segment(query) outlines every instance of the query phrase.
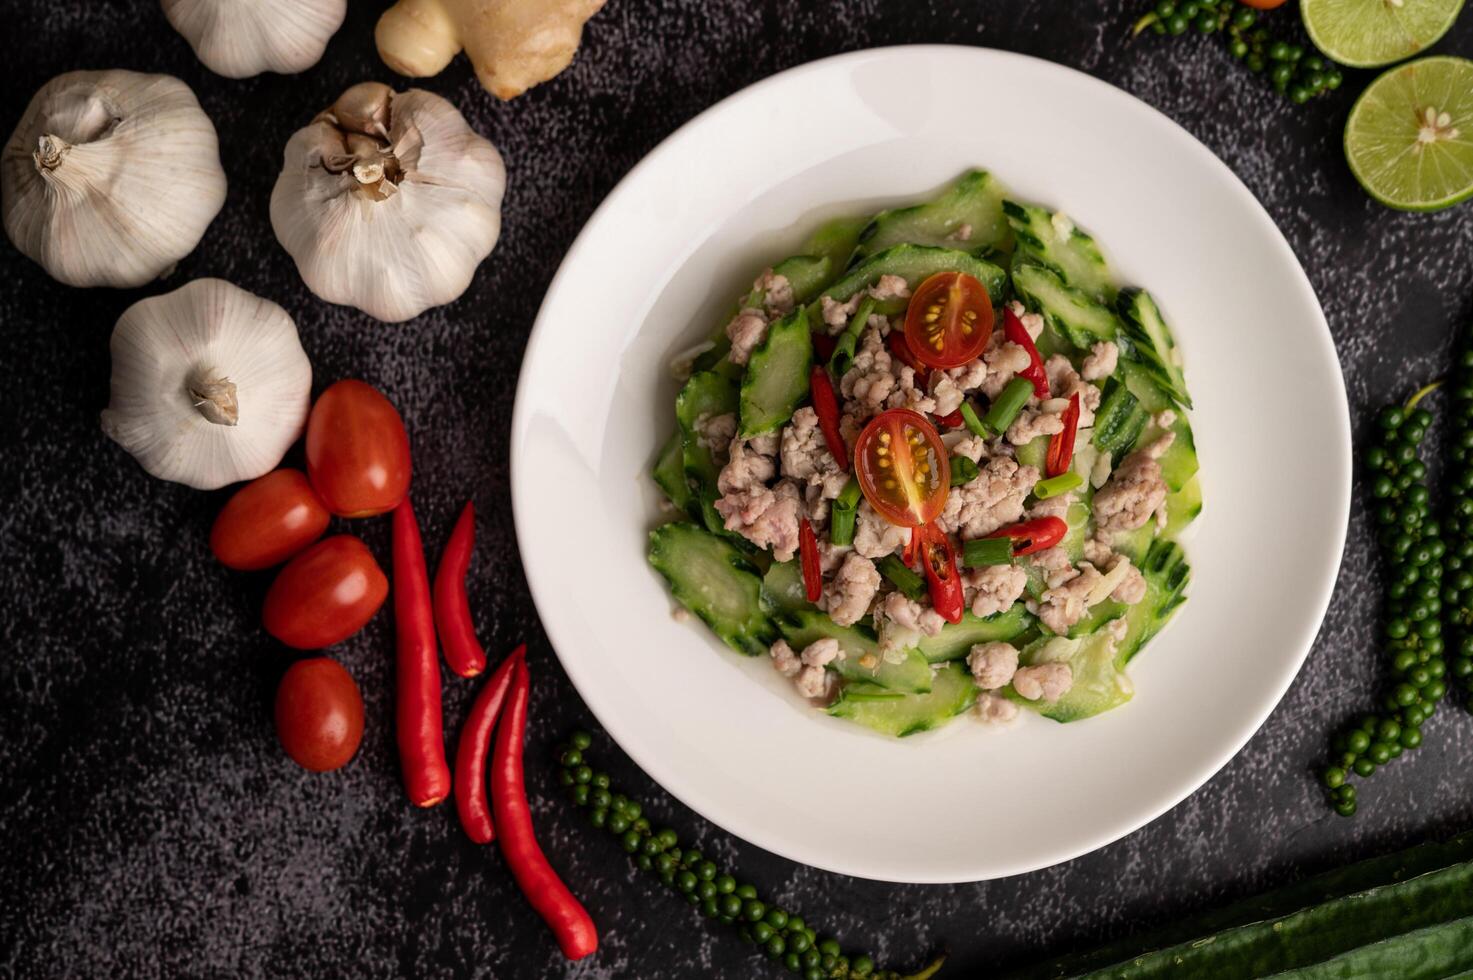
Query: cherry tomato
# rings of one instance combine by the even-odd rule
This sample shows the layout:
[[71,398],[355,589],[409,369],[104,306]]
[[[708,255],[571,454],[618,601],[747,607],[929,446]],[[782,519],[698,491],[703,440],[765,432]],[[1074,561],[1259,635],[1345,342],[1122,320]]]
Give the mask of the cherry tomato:
[[1283,5],[1288,0],[1239,0],[1239,2],[1249,7],[1260,10],[1271,10]]
[[911,350],[919,360],[932,367],[942,369],[956,367],[971,361],[981,354],[991,336],[994,319],[993,308],[985,286],[974,277],[960,272],[948,271],[934,274],[921,284],[910,301],[906,312],[905,336]]
[[299,649],[316,649],[330,646],[356,633],[373,617],[388,595],[388,580],[362,540],[350,535],[338,535],[324,539],[295,557],[280,571],[267,592],[262,615],[266,631],[286,645]]
[[362,381],[346,380],[337,382],[324,391],[311,410],[306,431],[306,453],[308,472],[312,485],[332,513],[344,517],[367,517],[391,511],[404,497],[410,484],[411,468],[408,439],[400,415],[381,393]]
[[346,669],[329,657],[316,657],[293,663],[283,676],[276,694],[274,713],[278,737],[288,756],[304,768],[314,771],[331,771],[346,765],[358,750],[364,727],[364,706],[358,687]]
[[220,511],[211,530],[210,547],[219,561],[229,568],[240,570],[258,570],[276,565],[295,555],[324,534],[331,516],[313,489],[304,473],[292,469],[279,469],[252,481],[235,493]]
[[854,447],[855,468],[860,488],[869,502],[887,521],[899,526],[914,527],[928,523],[943,511],[951,480],[949,458],[936,430],[923,416],[911,410],[898,408],[886,411],[872,419],[861,433]]

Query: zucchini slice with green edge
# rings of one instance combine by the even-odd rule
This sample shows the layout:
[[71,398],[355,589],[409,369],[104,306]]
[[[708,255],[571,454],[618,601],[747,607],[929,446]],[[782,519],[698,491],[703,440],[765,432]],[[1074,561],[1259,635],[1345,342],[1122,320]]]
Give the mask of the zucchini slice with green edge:
[[676,416],[681,432],[684,473],[692,494],[692,502],[706,527],[713,532],[726,536],[723,520],[713,507],[719,496],[717,484],[720,468],[710,449],[703,442],[697,429],[697,422],[703,416],[713,416],[736,412],[739,402],[736,382],[722,373],[707,371],[693,374],[683,387],[676,400]]
[[1010,641],[1033,627],[1034,619],[1022,602],[1017,602],[1008,610],[982,619],[969,612],[964,613],[961,623],[946,623],[936,636],[923,636],[916,646],[928,662],[933,663],[965,658],[974,644],[998,641]]
[[1126,674],[1116,665],[1113,639],[1103,631],[1077,638],[1047,637],[1034,641],[1020,652],[1020,665],[1025,666],[1061,660],[1069,664],[1073,677],[1070,689],[1056,701],[1026,700],[1010,687],[1004,690],[1009,698],[1051,720],[1064,723],[1090,718],[1128,702],[1133,696],[1134,688]]
[[977,702],[978,690],[970,672],[959,662],[951,661],[937,667],[928,693],[903,695],[871,683],[849,683],[828,710],[830,715],[855,722],[884,735],[902,737],[937,728],[971,708]]
[[764,655],[779,636],[778,630],[763,608],[761,579],[755,566],[731,543],[690,523],[676,522],[657,527],[650,535],[649,562],[668,581],[673,595],[683,606],[703,620],[718,637],[734,650],[748,656]]
[[[1169,395],[1161,388],[1152,375],[1133,359],[1121,358],[1117,372],[1145,410],[1153,416],[1164,410],[1171,410],[1176,417],[1169,428],[1175,435],[1173,443],[1159,459],[1163,477],[1172,492],[1180,491],[1197,472],[1199,465],[1192,428],[1186,414],[1175,407]],[[1152,420],[1139,434],[1133,448],[1143,448],[1164,433]]]
[[[959,249],[924,245],[898,244],[870,256],[851,269],[840,279],[820,292],[838,302],[845,302],[861,290],[875,284],[883,274],[897,275],[905,279],[912,292],[931,275],[944,271],[957,271],[970,274],[984,284],[994,305],[1000,305],[1006,297],[1007,273],[1000,267]],[[907,299],[889,299],[877,303],[876,312],[892,314],[904,311]],[[822,324],[821,308],[816,302],[808,306],[811,323]]]
[[[844,216],[832,219],[819,226],[803,245],[803,254],[829,260],[830,281],[843,272],[854,255],[862,233],[870,220],[864,217]],[[826,281],[807,291],[799,298],[799,302],[809,302],[817,295]]]
[[[847,627],[838,625],[824,612],[813,610],[788,613],[778,618],[778,626],[795,653],[799,653],[810,644],[820,639],[830,637],[838,641],[846,657],[831,662],[829,667],[846,680],[870,683],[887,690],[910,694],[927,692],[931,689],[932,679],[930,667],[917,650],[908,650],[903,661],[892,663],[880,656],[876,638],[871,628],[857,624]],[[874,667],[865,667],[859,662],[868,655],[873,657]]]
[[739,393],[740,436],[747,438],[773,431],[788,421],[799,405],[809,395],[809,377],[813,359],[812,339],[807,318],[801,308],[771,324],[763,342],[751,352]]
[[1083,291],[1070,287],[1051,269],[1022,260],[1023,252],[1015,254],[1012,272],[1013,287],[1028,310],[1040,313],[1049,327],[1076,349],[1087,352],[1098,341],[1116,341],[1120,333],[1120,322],[1114,312]]
[[1138,604],[1122,608],[1127,624],[1126,633],[1116,647],[1115,660],[1117,666],[1123,668],[1170,620],[1185,598],[1185,591],[1190,581],[1190,567],[1179,544],[1157,538],[1137,564],[1147,583],[1147,594]]
[[789,614],[801,612],[817,612],[816,607],[807,600],[805,586],[799,561],[794,560],[786,562],[772,562],[763,578],[763,595],[767,608],[776,614]]
[[[795,304],[799,307],[813,300],[827,283],[831,281],[843,267],[842,260],[825,255],[798,254],[773,265],[773,274],[785,276],[793,291]],[[718,370],[722,373],[735,374],[741,370],[727,359],[730,348],[730,340],[726,333],[726,326],[742,307],[762,308],[766,298],[765,292],[753,289],[742,302],[737,304],[715,328],[709,338],[713,346],[698,357],[694,363],[695,371]]]
[[673,505],[682,510],[690,511],[693,500],[693,495],[685,474],[682,432],[677,428],[664,445],[652,469],[652,475],[655,482]]
[[1167,525],[1160,535],[1167,540],[1177,540],[1185,528],[1199,516],[1202,508],[1202,497],[1199,476],[1194,474],[1178,491],[1169,493],[1166,501],[1167,517]]
[[1001,206],[1015,237],[1015,255],[1018,260],[1046,267],[1056,273],[1064,283],[1097,302],[1113,305],[1118,291],[1115,278],[1094,239],[1063,215],[1038,206],[1005,199]]
[[[1006,252],[1011,249],[1012,233],[1002,209],[1004,191],[998,180],[986,171],[974,169],[968,171],[938,196],[926,202],[879,212],[867,224],[860,236],[856,256],[861,259],[900,243],[931,245],[975,251],[984,248]],[[970,229],[969,237],[962,239],[954,237],[964,226]]]
[[1105,385],[1093,428],[1092,444],[1101,452],[1108,453],[1116,463],[1133,447],[1150,419],[1150,415],[1127,386],[1117,378],[1111,377]]
[[1153,298],[1143,289],[1129,288],[1120,293],[1118,304],[1128,355],[1140,363],[1162,390],[1180,407],[1191,408],[1192,403],[1187,391],[1174,340]]

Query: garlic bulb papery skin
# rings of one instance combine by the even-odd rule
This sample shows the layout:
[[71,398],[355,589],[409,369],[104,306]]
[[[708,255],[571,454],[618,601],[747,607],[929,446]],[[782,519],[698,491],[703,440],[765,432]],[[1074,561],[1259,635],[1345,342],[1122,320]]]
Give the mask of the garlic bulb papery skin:
[[101,415],[102,429],[155,477],[209,490],[271,472],[302,431],[309,411],[312,371],[291,317],[278,305],[218,278],[197,279],[174,291],[135,303],[122,314],[111,337],[111,401]]
[[170,24],[186,39],[201,62],[214,73],[231,78],[247,78],[266,71],[292,75],[305,70],[320,61],[328,42],[344,21],[347,0],[162,0],[162,8]]
[[439,96],[418,89],[397,94],[381,83],[361,83],[346,91],[333,106],[291,137],[286,147],[284,167],[271,195],[270,216],[277,238],[293,258],[308,288],[327,301],[354,306],[383,321],[399,322],[454,299],[467,288],[478,265],[494,247],[500,232],[500,206],[505,186],[505,168],[495,146],[474,132],[454,106]]
[[188,86],[172,76],[115,70],[70,72],[55,77],[36,93],[0,155],[0,207],[6,232],[16,247],[58,280],[72,286],[138,287],[166,273],[195,247],[226,199],[226,177],[220,163],[216,131]]

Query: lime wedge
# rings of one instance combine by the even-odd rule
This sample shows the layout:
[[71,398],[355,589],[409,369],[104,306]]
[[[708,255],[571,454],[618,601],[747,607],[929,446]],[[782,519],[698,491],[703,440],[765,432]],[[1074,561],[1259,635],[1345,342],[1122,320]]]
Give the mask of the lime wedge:
[[1352,173],[1370,195],[1387,206],[1403,210],[1432,211],[1454,205],[1473,196],[1473,60],[1436,55],[1387,70],[1369,86],[1354,105],[1345,129],[1345,150]]
[[1404,60],[1427,48],[1443,36],[1456,19],[1465,0],[1301,0],[1302,19],[1312,41],[1329,58],[1344,65],[1355,67],[1376,67]]

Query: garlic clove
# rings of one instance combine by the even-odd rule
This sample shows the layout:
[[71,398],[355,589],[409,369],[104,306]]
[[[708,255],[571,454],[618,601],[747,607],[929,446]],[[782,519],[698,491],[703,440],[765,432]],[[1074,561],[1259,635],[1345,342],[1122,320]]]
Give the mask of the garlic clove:
[[155,279],[192,251],[224,203],[226,187],[215,130],[188,87],[176,78],[118,70],[69,72],[52,79],[35,94],[0,156],[0,208],[7,233],[17,248],[61,282],[76,286],[135,287]]
[[495,246],[500,230],[500,206],[505,186],[505,168],[495,146],[474,132],[451,103],[420,89],[397,94],[370,82],[348,90],[332,107],[293,135],[286,146],[284,167],[273,191],[270,210],[273,229],[311,290],[326,301],[352,305],[383,321],[398,322],[455,299],[467,288],[478,265]]
[[163,11],[172,26],[187,40],[202,63],[213,72],[229,78],[247,78],[267,71],[294,75],[318,63],[330,38],[340,28],[346,13],[346,0],[162,0]]
[[149,474],[204,490],[258,477],[276,467],[304,427],[310,403],[311,367],[290,317],[279,305],[219,279],[198,279],[170,293],[141,300],[126,310],[113,331],[111,401],[101,417],[103,432],[132,454]]

